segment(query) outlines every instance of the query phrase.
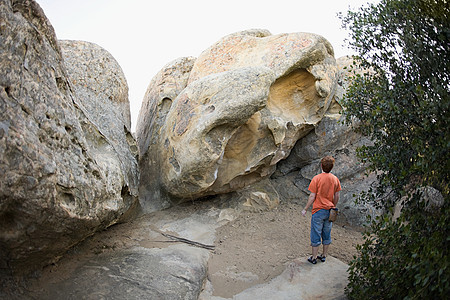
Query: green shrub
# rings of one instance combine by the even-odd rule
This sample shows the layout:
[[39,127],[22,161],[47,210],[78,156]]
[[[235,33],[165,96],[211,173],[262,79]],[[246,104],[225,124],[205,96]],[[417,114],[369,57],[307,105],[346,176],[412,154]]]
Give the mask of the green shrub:
[[[449,215],[450,147],[449,130],[450,48],[449,3],[445,0],[383,0],[378,3],[365,6],[341,16],[344,26],[350,30],[350,45],[358,53],[349,72],[353,72],[351,84],[343,103],[346,122],[350,124],[358,119],[356,130],[370,137],[375,143],[371,146],[365,146],[358,150],[358,157],[367,164],[370,171],[377,171],[379,185],[358,197],[358,201],[370,202],[383,211],[382,215],[369,222],[365,236],[365,244],[358,246],[359,254],[350,264],[347,296],[352,299],[447,299],[450,291],[449,266]],[[439,208],[432,208],[422,193],[424,187],[431,187],[439,191],[444,201]],[[394,220],[392,216],[394,207],[399,202],[403,207],[399,218]],[[369,70],[362,74],[358,70]]]

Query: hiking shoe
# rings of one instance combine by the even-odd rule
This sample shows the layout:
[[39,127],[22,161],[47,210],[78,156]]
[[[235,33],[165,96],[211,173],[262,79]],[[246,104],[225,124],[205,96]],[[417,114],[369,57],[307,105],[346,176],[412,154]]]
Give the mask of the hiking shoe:
[[313,264],[316,264],[317,262],[317,260],[311,256],[311,257],[308,258],[308,261]]
[[317,258],[318,259],[322,262],[325,262],[326,260],[326,256],[322,255],[318,255]]

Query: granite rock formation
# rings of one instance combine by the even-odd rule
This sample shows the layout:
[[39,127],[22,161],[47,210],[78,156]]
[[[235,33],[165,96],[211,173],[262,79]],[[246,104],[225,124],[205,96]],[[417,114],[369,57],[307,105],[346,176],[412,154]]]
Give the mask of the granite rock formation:
[[[129,133],[130,124],[126,82],[122,72],[115,61],[104,51],[95,46],[67,42],[63,48],[64,58],[52,26],[37,3],[30,0],[0,1],[0,4],[0,130],[0,264],[1,275],[12,272],[17,274],[30,272],[50,263],[72,246],[97,231],[103,229],[125,217],[136,204],[138,174],[137,161],[128,144],[133,144],[133,139]],[[93,52],[100,56],[100,60],[90,60]],[[103,85],[102,81],[107,77],[112,79]],[[116,73],[113,78],[109,72]],[[94,83],[96,76],[99,82]]]
[[[180,206],[174,211],[159,211],[129,223],[136,227],[122,236],[116,232],[108,249],[76,262],[74,270],[63,269],[46,287],[30,293],[28,298],[97,297],[119,298],[130,297],[167,297],[171,299],[197,299],[207,281],[208,250],[184,245],[170,245],[161,240],[161,233],[170,232],[186,239],[212,245],[215,241],[215,230],[224,223],[236,219],[242,210],[258,211],[275,208],[280,201],[306,199],[305,191],[312,176],[319,172],[318,161],[323,155],[332,154],[337,160],[335,172],[342,180],[344,191],[341,202],[345,216],[353,223],[361,222],[362,208],[349,205],[351,196],[373,179],[363,177],[363,168],[354,158],[355,147],[368,141],[340,123],[339,102],[345,88],[340,60],[336,63],[331,45],[321,36],[303,33],[272,35],[264,30],[253,30],[236,33],[223,38],[196,58],[181,58],[165,66],[151,82],[144,99],[137,128],[138,144],[130,132],[130,117],[126,80],[120,67],[110,54],[96,44],[74,41],[58,41],[52,27],[37,3],[31,0],[1,0],[0,6],[0,205],[0,285],[7,276],[27,274],[55,261],[70,248],[87,237],[111,225],[131,218],[138,208],[138,194],[144,211],[160,210],[174,203],[215,195],[218,206],[204,208]],[[242,297],[254,297],[274,290],[288,282],[295,290],[305,289],[297,273],[299,265],[294,261],[282,275],[264,286],[243,292]],[[345,265],[331,261],[339,272],[339,292],[343,290]],[[10,285],[11,294],[20,295]],[[324,274],[311,272],[315,278]],[[287,295],[298,295],[291,289]],[[138,167],[138,149],[141,156]]]
[[95,232],[131,217],[138,208],[138,194],[144,211],[160,210],[175,203],[216,195],[225,195],[222,199],[237,198],[239,208],[255,211],[274,208],[281,200],[306,198],[307,183],[318,171],[318,161],[323,155],[332,154],[337,158],[335,173],[340,177],[346,190],[341,201],[347,218],[354,223],[360,223],[368,208],[351,206],[351,195],[375,179],[363,177],[363,167],[357,163],[354,154],[356,147],[368,141],[339,123],[340,99],[345,88],[340,71],[340,62],[336,63],[331,45],[321,36],[304,33],[272,35],[267,30],[249,30],[226,36],[197,57],[181,58],[166,65],[150,83],[142,105],[137,126],[137,144],[130,130],[131,124],[126,80],[120,67],[109,53],[95,44],[73,41],[58,41],[52,27],[37,3],[31,0],[6,0],[0,2],[0,163],[0,275],[28,273],[54,261],[68,249]]
[[[295,144],[318,124],[332,103],[337,81],[337,67],[332,47],[323,37],[313,34],[299,33],[272,35],[267,30],[249,30],[226,36],[206,50],[187,68],[183,65],[182,72],[173,67],[165,68],[150,85],[142,106],[137,126],[137,135],[140,152],[152,156],[144,163],[140,163],[141,174],[153,173],[162,181],[148,189],[146,180],[140,183],[141,204],[145,207],[167,207],[171,203],[235,191],[268,177],[275,171],[277,163],[287,157]],[[169,69],[184,76],[179,85],[172,85],[170,79],[166,82],[163,78],[172,78],[166,73]],[[161,91],[171,96],[162,98]],[[158,132],[159,138],[148,134]],[[154,142],[150,147],[149,140]]]
[[137,195],[139,177],[138,164],[138,151],[136,141],[131,132],[130,104],[128,98],[128,86],[122,69],[110,53],[96,44],[80,41],[59,41],[68,75],[73,88],[78,107],[84,112],[85,116],[94,126],[89,130],[84,131],[86,139],[91,147],[91,151],[96,163],[100,166],[105,176],[106,183],[105,187],[110,194],[114,195],[115,201],[122,202],[124,197],[131,198],[125,201],[137,204],[136,199],[130,199]]
[[146,211],[158,210],[162,208],[170,206],[167,194],[161,187],[160,171],[162,167],[160,150],[161,140],[161,130],[165,123],[166,117],[172,105],[172,103],[181,91],[186,87],[190,72],[196,59],[193,57],[183,57],[169,63],[151,80],[144,97],[138,119],[136,130],[136,135],[138,138],[140,179],[139,196],[141,207]]

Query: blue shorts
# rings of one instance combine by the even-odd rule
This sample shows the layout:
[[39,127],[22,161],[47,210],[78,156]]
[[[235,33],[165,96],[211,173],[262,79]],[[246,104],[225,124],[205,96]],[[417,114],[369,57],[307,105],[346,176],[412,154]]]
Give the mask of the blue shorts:
[[313,214],[311,220],[311,231],[310,235],[311,241],[311,246],[316,247],[322,244],[327,245],[331,244],[331,234],[332,222],[328,221],[329,217],[330,211],[325,209],[321,209]]

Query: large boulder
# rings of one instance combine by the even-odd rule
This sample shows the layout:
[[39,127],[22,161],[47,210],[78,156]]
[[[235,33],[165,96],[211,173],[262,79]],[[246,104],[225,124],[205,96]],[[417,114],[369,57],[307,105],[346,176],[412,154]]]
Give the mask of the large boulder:
[[[126,141],[128,136],[130,143],[127,91],[126,82],[122,72],[109,54],[95,46],[66,42],[64,59],[53,29],[38,4],[30,0],[6,1],[0,2],[0,185],[0,269],[6,273],[26,273],[52,262],[69,248],[93,233],[119,221],[136,205],[138,173],[136,160]],[[105,77],[110,77],[109,72],[116,73],[115,82],[104,83]],[[100,59],[92,59],[92,54],[101,55]],[[63,63],[67,59],[67,68]]]
[[[135,139],[131,133],[130,103],[128,97],[128,86],[122,69],[110,53],[96,44],[80,41],[59,41],[70,82],[72,86],[78,108],[83,111],[84,115],[94,127],[90,126],[90,130],[84,130],[86,140],[90,144],[92,155],[96,163],[102,168],[106,184],[105,188],[114,198],[107,201],[122,202],[124,197],[136,197],[138,193],[139,172],[137,163],[138,151]],[[129,199],[125,201],[137,205],[136,199]]]
[[272,154],[255,147],[261,137],[259,131],[263,117],[260,111],[265,107],[270,86],[274,80],[273,74],[269,69],[262,67],[254,67],[234,70],[211,75],[202,78],[188,85],[173,103],[173,109],[169,111],[162,133],[163,143],[161,148],[162,158],[162,178],[164,186],[171,194],[180,198],[198,198],[211,193],[216,194],[221,191],[226,192],[234,191],[236,187],[228,187],[233,179],[248,172],[247,169],[257,168],[260,161]]
[[139,114],[136,129],[136,134],[138,139],[140,176],[139,196],[141,207],[146,211],[158,210],[162,208],[170,206],[167,193],[161,187],[161,155],[160,151],[161,137],[161,129],[165,123],[166,117],[171,107],[173,102],[181,91],[186,87],[190,72],[195,62],[196,58],[192,57],[184,57],[173,61],[164,66],[151,81],[145,94]]
[[[61,48],[65,65],[71,82],[75,88],[77,99],[82,103],[89,114],[92,114],[92,118],[102,130],[108,133],[108,138],[114,138],[110,132],[119,126],[122,126],[121,130],[126,133],[130,132],[131,126],[130,105],[128,97],[128,86],[123,72],[120,66],[111,54],[101,47],[93,43],[81,41],[60,40],[59,44]],[[119,125],[112,127],[107,126],[114,122],[110,118],[115,118],[114,123]],[[108,107],[108,110],[103,109],[104,105]],[[122,134],[116,139],[119,139],[124,135]]]
[[[332,47],[323,37],[314,34],[300,33],[273,35],[264,30],[249,30],[226,36],[201,54],[184,74],[180,85],[172,87],[174,97],[161,106],[160,85],[151,84],[139,116],[144,116],[150,107],[165,107],[166,114],[158,113],[158,122],[139,117],[137,137],[141,153],[147,153],[153,163],[140,164],[141,173],[153,173],[162,180],[150,193],[146,181],[141,181],[140,196],[147,201],[159,203],[149,206],[164,207],[175,201],[182,201],[235,191],[268,177],[274,172],[279,161],[286,158],[297,141],[308,133],[322,119],[332,102],[336,87],[337,69]],[[160,132],[160,138],[149,137],[150,132]],[[164,82],[164,90],[167,94],[171,86]],[[146,141],[154,139],[156,144],[150,147]],[[156,153],[148,153],[150,149],[157,149]],[[168,197],[154,197],[162,194]],[[151,128],[156,123],[156,130]]]

